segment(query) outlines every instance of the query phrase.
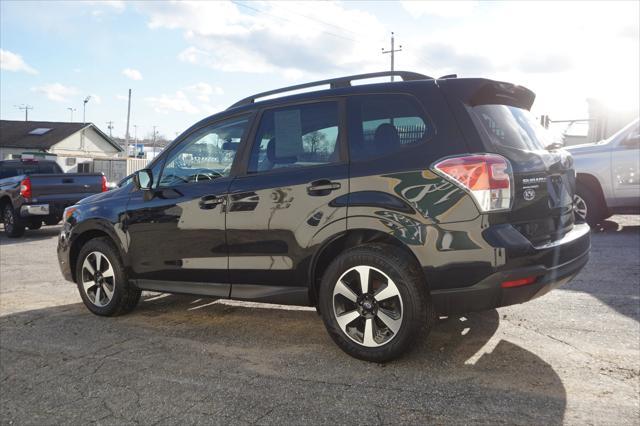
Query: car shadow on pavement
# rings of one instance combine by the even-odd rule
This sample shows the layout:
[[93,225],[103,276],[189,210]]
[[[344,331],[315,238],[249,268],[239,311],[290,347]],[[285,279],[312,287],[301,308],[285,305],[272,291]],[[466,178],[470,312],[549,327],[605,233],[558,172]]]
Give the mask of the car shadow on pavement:
[[121,424],[132,422],[196,423],[318,424],[337,423],[376,424],[479,423],[562,424],[566,406],[566,391],[556,371],[538,355],[500,337],[497,310],[440,320],[428,338],[417,342],[406,356],[385,364],[368,363],[347,356],[332,343],[315,311],[273,308],[266,305],[247,307],[209,299],[174,295],[146,296],[135,311],[123,317],[103,318],[89,314],[81,303],[0,316],[2,367],[0,417],[22,423],[85,423],[98,420]]
[[17,244],[34,241],[45,240],[57,235],[60,233],[61,227],[59,226],[44,226],[37,230],[31,230],[27,229],[24,235],[20,237],[16,238],[8,238],[4,233],[4,227],[0,225],[0,246],[3,246],[13,244]]

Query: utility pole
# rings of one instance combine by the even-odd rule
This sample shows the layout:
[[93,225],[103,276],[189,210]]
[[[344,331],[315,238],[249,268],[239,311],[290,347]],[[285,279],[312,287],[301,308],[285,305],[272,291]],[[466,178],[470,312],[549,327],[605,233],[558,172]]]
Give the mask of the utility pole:
[[83,101],[83,124],[86,124],[86,105],[89,101],[91,98],[91,96],[89,94]]
[[153,128],[153,158],[155,158],[156,148],[156,130],[157,126],[154,125]]
[[[391,72],[395,71],[394,70],[394,58],[395,52],[399,52],[402,51],[402,44],[401,46],[400,44],[398,49],[394,49],[394,32],[391,32],[391,49],[385,51],[384,47],[383,49],[382,47],[382,54],[385,54],[390,53],[391,55]],[[394,77],[392,74],[391,79],[392,83],[394,81]]]
[[113,123],[113,121],[109,121],[105,123],[109,124],[108,125],[107,127],[109,130],[109,136],[112,137],[112,129],[114,128]]
[[130,122],[131,102],[131,95],[132,91],[133,90],[129,89],[128,96],[128,100],[127,121],[126,125],[125,142],[128,147],[130,137],[129,128]]
[[70,122],[73,122],[73,114],[75,110],[76,112],[76,108],[69,107],[65,108],[70,111]]
[[20,110],[24,110],[25,112],[25,121],[28,121],[28,111],[33,109],[33,106],[26,104],[22,104],[20,105],[16,105],[15,107]]

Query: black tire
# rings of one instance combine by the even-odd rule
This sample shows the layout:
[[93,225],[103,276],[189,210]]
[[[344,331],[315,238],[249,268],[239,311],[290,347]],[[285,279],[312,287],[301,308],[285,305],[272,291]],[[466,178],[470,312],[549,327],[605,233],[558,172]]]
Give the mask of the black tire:
[[56,218],[48,218],[44,220],[45,225],[50,226],[56,225],[60,222],[61,218],[54,217]]
[[37,230],[41,228],[42,226],[42,221],[40,220],[28,220],[27,225],[27,227],[31,230]]
[[[93,314],[104,316],[115,316],[125,314],[133,310],[139,301],[141,295],[141,291],[130,284],[118,252],[116,248],[108,238],[96,238],[89,241],[81,248],[76,265],[76,280],[80,294],[85,305]],[[83,265],[88,256],[95,256],[96,251],[106,258],[112,267],[114,280],[110,286],[113,290],[112,297],[108,302],[102,306],[98,306],[91,300],[84,287],[83,282],[83,275],[86,281],[90,281],[88,276],[85,276],[86,271],[83,271]],[[96,291],[94,290],[94,300]],[[104,265],[101,269],[105,270]]]
[[10,238],[15,238],[20,237],[24,234],[25,230],[25,226],[24,222],[15,211],[10,204],[5,204],[2,213],[5,234]]
[[[598,224],[607,217],[610,216],[600,197],[591,189],[579,183],[576,185],[576,196],[574,200],[576,206],[575,219],[580,222],[586,222],[592,227]],[[582,200],[584,203],[586,210],[586,217],[582,214],[583,209],[578,209]]]
[[[384,244],[370,244],[349,249],[336,258],[330,265],[323,276],[319,291],[319,307],[326,329],[333,340],[342,350],[352,356],[363,360],[375,362],[385,362],[401,356],[419,339],[425,338],[434,322],[434,316],[430,298],[421,270],[414,260],[399,248]],[[372,297],[376,300],[377,311],[386,302],[375,299],[382,291],[373,289],[375,280],[370,280],[369,292],[363,295],[359,288],[358,302],[343,301],[357,307],[360,315],[346,326],[352,335],[347,334],[338,323],[336,309],[334,305],[334,290],[341,277],[345,278],[354,271],[351,269],[363,265],[377,269],[391,279],[397,291],[401,304],[400,326],[390,338],[391,328],[385,329],[382,321],[377,315],[371,321],[377,329],[374,343],[380,346],[372,347],[365,345],[365,330],[361,335],[357,334],[358,324],[366,323],[367,319],[361,312],[362,307],[361,298]],[[344,308],[352,315],[356,315],[351,308]],[[355,341],[355,336],[359,336],[361,342]],[[338,304],[341,296],[335,296]]]

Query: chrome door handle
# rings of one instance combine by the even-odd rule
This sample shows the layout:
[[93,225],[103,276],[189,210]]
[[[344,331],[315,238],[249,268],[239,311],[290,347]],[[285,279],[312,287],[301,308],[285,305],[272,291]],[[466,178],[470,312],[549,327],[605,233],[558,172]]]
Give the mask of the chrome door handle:
[[200,200],[199,205],[201,209],[213,209],[218,205],[224,202],[225,198],[225,196],[207,195],[208,196],[203,196]]
[[341,188],[341,184],[337,182],[333,182],[328,180],[318,180],[320,181],[315,181],[311,183],[311,185],[307,187],[307,192],[311,195],[326,195],[332,191],[337,190]]

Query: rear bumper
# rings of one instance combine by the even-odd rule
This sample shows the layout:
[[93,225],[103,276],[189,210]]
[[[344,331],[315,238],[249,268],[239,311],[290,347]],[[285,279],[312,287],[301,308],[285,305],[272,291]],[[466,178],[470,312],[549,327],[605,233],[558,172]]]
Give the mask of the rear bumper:
[[[537,260],[538,264],[530,264],[526,266],[507,267],[488,276],[477,283],[469,287],[432,290],[431,295],[436,312],[441,315],[459,314],[469,312],[486,310],[525,302],[541,296],[553,289],[572,280],[588,262],[590,245],[590,228],[586,225],[576,225],[572,231],[559,241],[543,246],[530,248],[528,255],[522,256],[518,253],[518,262],[511,262],[516,264],[521,263],[524,259]],[[501,283],[535,276],[535,283],[515,287],[503,288]],[[510,251],[507,247],[506,253],[508,258]]]
[[23,204],[20,208],[20,216],[25,218],[37,216],[42,217],[46,216],[60,218],[62,217],[65,208],[73,205],[79,200],[65,200],[63,201],[44,201],[32,204]]
[[49,204],[35,204],[31,205],[23,205],[20,210],[20,214],[22,217],[35,216],[48,216],[50,213],[50,208]]

